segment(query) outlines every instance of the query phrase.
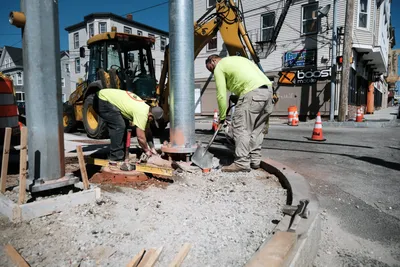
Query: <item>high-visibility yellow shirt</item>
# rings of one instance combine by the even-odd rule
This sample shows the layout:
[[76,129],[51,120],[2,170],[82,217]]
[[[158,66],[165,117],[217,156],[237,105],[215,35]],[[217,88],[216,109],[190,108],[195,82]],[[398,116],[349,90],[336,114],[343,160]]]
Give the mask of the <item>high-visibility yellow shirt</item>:
[[98,97],[102,100],[106,101],[112,104],[117,107],[120,111],[123,117],[127,119],[140,129],[145,130],[148,119],[148,115],[150,107],[146,102],[136,95],[128,91],[117,89],[104,88],[97,92]]
[[219,110],[220,120],[224,120],[226,118],[227,104],[227,90],[239,96],[243,95],[251,91],[264,85],[272,88],[272,83],[264,73],[259,69],[257,65],[245,57],[239,56],[230,56],[221,59],[218,63],[214,70],[214,74],[217,90],[217,99]]

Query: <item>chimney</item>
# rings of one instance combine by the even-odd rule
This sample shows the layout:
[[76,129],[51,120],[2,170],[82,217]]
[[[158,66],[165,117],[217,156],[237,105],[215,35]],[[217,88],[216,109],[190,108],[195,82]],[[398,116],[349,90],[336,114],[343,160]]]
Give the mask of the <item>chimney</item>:
[[133,19],[133,18],[132,14],[130,14],[126,15],[126,17],[127,19],[132,21]]

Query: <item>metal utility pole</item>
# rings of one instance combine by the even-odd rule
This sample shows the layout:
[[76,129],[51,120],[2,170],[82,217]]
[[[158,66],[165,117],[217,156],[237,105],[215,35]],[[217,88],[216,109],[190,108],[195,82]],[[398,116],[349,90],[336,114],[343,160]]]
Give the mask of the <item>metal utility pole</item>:
[[170,145],[162,147],[164,152],[171,153],[191,153],[195,151],[195,125],[194,88],[194,64],[193,60],[194,56],[193,11],[193,0],[169,0],[169,23],[170,29],[169,34],[170,42],[169,46],[170,56],[169,73],[170,95]]
[[332,49],[331,70],[331,87],[330,112],[330,121],[334,121],[335,109],[335,104],[336,96],[335,98],[336,86],[336,74],[337,64],[336,60],[337,52],[337,0],[333,0],[333,18],[332,39]]
[[58,1],[50,0],[33,1],[29,0],[21,0],[21,8],[26,17],[26,23],[23,30],[23,54],[24,76],[24,85],[26,92],[26,105],[27,125],[29,133],[28,142],[29,180],[27,184],[32,192],[41,191],[76,183],[79,178],[73,177],[65,177],[64,146],[64,136],[62,122],[62,117],[60,59],[58,11]]
[[348,108],[348,97],[350,74],[350,61],[352,54],[352,40],[354,17],[354,0],[347,0],[347,4],[346,11],[344,40],[343,59],[341,80],[340,101],[338,121],[345,121]]

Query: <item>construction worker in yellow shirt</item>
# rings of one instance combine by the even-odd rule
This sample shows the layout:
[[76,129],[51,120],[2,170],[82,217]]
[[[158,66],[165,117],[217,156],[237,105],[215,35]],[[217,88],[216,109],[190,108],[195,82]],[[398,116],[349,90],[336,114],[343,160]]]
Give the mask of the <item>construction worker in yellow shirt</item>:
[[117,89],[106,88],[98,91],[95,96],[94,103],[94,109],[99,116],[104,120],[108,128],[111,143],[109,161],[110,166],[121,166],[125,157],[125,144],[126,132],[129,122],[136,127],[136,135],[140,146],[143,150],[142,159],[146,160],[153,155],[157,154],[156,150],[148,144],[149,138],[153,145],[150,123],[154,123],[157,128],[159,127],[158,121],[163,117],[163,110],[159,107],[155,107],[151,108],[146,102],[133,93],[128,91]]
[[222,58],[217,55],[210,55],[206,60],[206,68],[214,74],[217,90],[217,100],[219,109],[220,123],[225,123],[227,107],[227,89],[238,98],[236,105],[232,123],[233,131],[233,137],[235,144],[235,158],[234,163],[221,169],[224,172],[247,172],[259,168],[261,160],[261,147],[264,137],[264,131],[266,123],[273,109],[273,98],[272,83],[264,73],[257,67],[255,63],[244,57],[238,56],[231,56]]

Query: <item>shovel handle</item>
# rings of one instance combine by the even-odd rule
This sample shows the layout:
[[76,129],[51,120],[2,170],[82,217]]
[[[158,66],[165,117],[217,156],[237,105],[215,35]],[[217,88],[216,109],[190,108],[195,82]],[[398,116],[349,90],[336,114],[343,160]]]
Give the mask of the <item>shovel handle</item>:
[[217,129],[214,134],[212,138],[205,149],[204,154],[206,153],[214,141],[218,133],[222,127],[222,124],[219,124]]

